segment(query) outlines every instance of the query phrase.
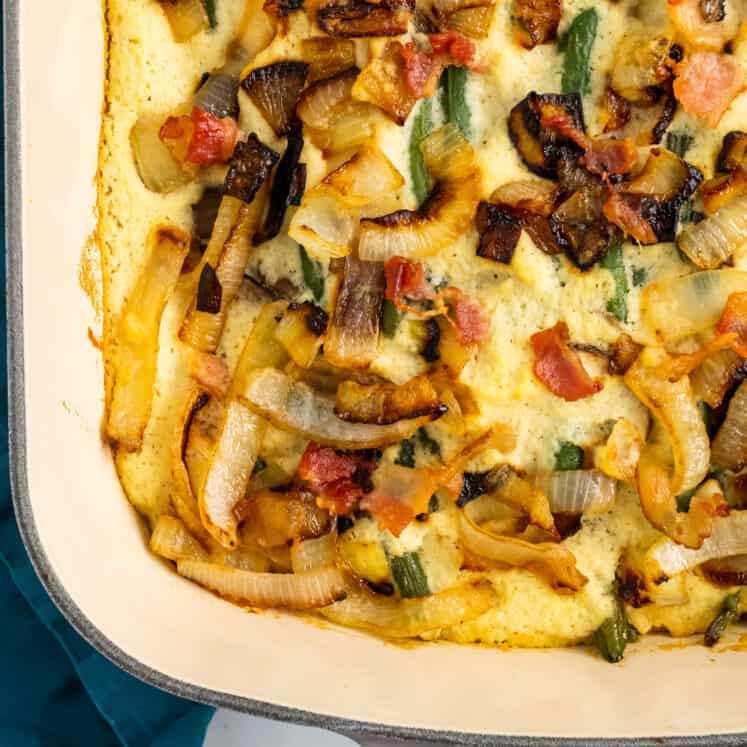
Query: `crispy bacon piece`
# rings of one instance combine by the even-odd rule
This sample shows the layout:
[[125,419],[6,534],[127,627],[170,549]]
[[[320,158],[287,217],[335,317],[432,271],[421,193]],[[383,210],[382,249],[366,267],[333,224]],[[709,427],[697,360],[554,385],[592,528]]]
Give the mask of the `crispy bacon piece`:
[[401,299],[408,298],[414,300],[425,300],[435,298],[436,293],[426,280],[424,268],[422,264],[403,257],[395,256],[388,260],[385,265],[386,292],[386,298],[394,302],[397,306],[406,311],[408,307]]
[[711,51],[700,51],[692,54],[676,66],[677,77],[674,82],[674,94],[686,111],[705,120],[710,127],[715,127],[733,100],[744,87],[744,73],[739,64],[733,56]]
[[356,453],[345,453],[311,442],[303,455],[297,472],[301,479],[308,482],[310,488],[317,496],[317,501],[319,505],[342,515],[350,512],[355,504],[364,494],[362,486],[354,478],[358,472],[369,472],[373,465],[367,455]]
[[450,308],[450,315],[456,327],[457,339],[460,344],[465,345],[485,340],[489,336],[490,321],[482,306],[474,299],[455,287],[448,287],[442,292],[447,297]]
[[518,42],[527,49],[532,49],[537,45],[549,42],[556,38],[558,26],[562,15],[562,0],[514,0],[514,15],[517,25],[516,34]]
[[420,51],[416,47],[415,42],[410,42],[401,46],[400,52],[405,64],[405,78],[407,85],[410,90],[416,97],[420,98],[424,96],[427,85],[432,79],[432,75],[434,66],[434,58],[426,52]]
[[192,356],[190,371],[192,377],[197,381],[201,388],[219,399],[225,397],[230,387],[231,377],[226,363],[224,359],[208,352],[196,350]]
[[158,136],[167,145],[176,159],[204,166],[226,163],[232,156],[239,134],[238,127],[234,119],[230,117],[221,119],[196,107],[192,111],[191,116],[169,117],[162,126]]
[[747,293],[730,293],[723,312],[717,324],[716,333],[720,335],[731,333],[736,333],[737,337],[732,346],[735,351],[742,357],[747,357]]
[[603,211],[606,218],[612,223],[618,226],[626,235],[631,236],[644,245],[657,243],[657,237],[651,225],[642,214],[633,207],[626,199],[613,189],[609,193],[608,197],[604,204]]
[[533,334],[530,341],[535,356],[534,372],[537,377],[550,391],[568,401],[575,401],[595,394],[602,389],[602,384],[589,376],[578,354],[568,346],[569,334],[567,325],[560,320],[554,327]]

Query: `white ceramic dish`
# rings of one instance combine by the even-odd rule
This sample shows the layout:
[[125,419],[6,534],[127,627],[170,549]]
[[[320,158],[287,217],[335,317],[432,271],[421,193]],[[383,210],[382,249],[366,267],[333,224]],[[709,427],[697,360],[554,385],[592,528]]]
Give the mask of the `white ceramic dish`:
[[50,4],[47,0],[5,0],[5,40],[8,255],[13,482],[15,506],[24,538],[40,577],[66,616],[94,645],[125,669],[159,687],[205,702],[358,734],[358,738],[401,738],[473,745],[497,741],[515,746],[573,739],[589,744],[623,740],[644,746],[670,737],[673,744],[741,745],[747,743],[747,713],[742,692],[747,654],[735,652],[715,654],[699,645],[663,651],[661,638],[636,645],[621,666],[610,666],[580,650],[509,652],[444,644],[401,648],[362,634],[309,624],[296,617],[270,613],[252,616],[182,579],[147,552],[137,520],[124,498],[99,432],[102,413],[102,370],[98,354],[87,337],[92,307],[77,283],[81,251],[94,225],[94,191],[103,76],[102,10],[99,3],[81,0]]

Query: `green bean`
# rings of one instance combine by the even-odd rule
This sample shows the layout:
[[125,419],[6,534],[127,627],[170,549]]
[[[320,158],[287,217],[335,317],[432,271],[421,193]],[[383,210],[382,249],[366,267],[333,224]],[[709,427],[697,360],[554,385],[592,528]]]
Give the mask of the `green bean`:
[[584,94],[590,92],[590,74],[591,54],[597,31],[599,18],[595,8],[589,8],[576,16],[569,29],[565,41],[565,57],[562,81],[562,93],[573,93]]

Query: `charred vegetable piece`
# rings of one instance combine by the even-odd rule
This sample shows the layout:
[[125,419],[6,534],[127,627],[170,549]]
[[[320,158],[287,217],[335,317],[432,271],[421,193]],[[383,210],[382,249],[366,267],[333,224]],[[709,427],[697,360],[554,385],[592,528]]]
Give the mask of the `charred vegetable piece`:
[[242,87],[273,129],[276,135],[281,136],[288,134],[292,126],[296,106],[308,72],[308,64],[297,61],[283,61],[254,69],[241,83]]
[[613,314],[622,322],[626,322],[628,317],[627,296],[629,289],[626,271],[623,259],[622,248],[621,243],[616,243],[610,248],[605,256],[600,263],[601,266],[610,271],[615,282],[615,295],[607,302],[607,311]]
[[390,556],[389,561],[392,577],[402,598],[414,598],[428,596],[430,592],[426,576],[417,553],[408,553],[401,556]]
[[571,442],[561,440],[555,453],[555,470],[559,471],[578,470],[582,469],[584,458],[584,452],[582,448]]
[[699,8],[701,16],[706,23],[715,23],[723,21],[726,16],[725,0],[699,0]]
[[224,195],[232,196],[246,203],[251,203],[259,189],[269,177],[271,171],[279,157],[277,153],[263,144],[252,132],[245,142],[239,142],[234,151],[224,185]]
[[604,659],[611,663],[617,663],[623,659],[625,649],[628,643],[633,642],[638,639],[638,632],[627,622],[622,606],[617,604],[613,615],[604,622],[593,635],[592,642]]
[[717,159],[716,170],[720,172],[731,172],[741,166],[747,166],[747,132],[733,131],[727,134],[724,138],[722,148]]
[[385,425],[404,419],[421,417],[427,415],[437,418],[446,411],[428,377],[424,375],[415,378],[400,386],[388,383],[371,385],[363,385],[351,380],[341,382],[337,391],[335,410],[336,415],[346,421]]
[[199,201],[192,206],[193,224],[193,235],[201,245],[206,246],[211,236],[223,195],[223,188],[216,188],[208,187],[203,192]]
[[585,94],[590,91],[590,76],[591,54],[596,37],[599,20],[598,14],[594,8],[589,8],[575,17],[568,31],[565,47],[565,56],[562,80],[562,89],[565,94],[572,93]]
[[263,6],[263,10],[269,14],[278,18],[283,18],[301,9],[304,3],[303,0],[266,0]]
[[713,583],[723,586],[742,586],[747,585],[747,556],[743,555],[740,555],[727,558],[708,561],[700,567],[705,577]]
[[253,244],[258,245],[275,237],[281,230],[288,206],[299,204],[305,187],[306,175],[305,166],[298,163],[304,146],[300,121],[296,120],[288,134],[286,150],[278,165],[271,190],[269,206],[262,228],[254,235]]
[[197,311],[213,314],[218,314],[221,308],[222,287],[214,268],[207,262],[203,267],[199,281],[196,306]]
[[521,235],[522,227],[520,220],[514,215],[514,211],[503,206],[485,202],[481,202],[478,207],[476,223],[479,234],[479,241],[477,251],[478,256],[507,264],[511,262],[512,257]]
[[340,367],[357,368],[365,368],[373,359],[377,352],[385,285],[384,270],[382,263],[366,262],[350,256],[346,258],[344,277],[325,344],[325,356],[329,362]]
[[466,99],[466,87],[468,71],[465,67],[451,65],[444,70],[440,79],[441,95],[441,103],[446,121],[456,124],[466,137],[470,137],[470,123],[471,115],[469,106]]
[[666,142],[667,149],[671,151],[681,158],[683,159],[695,140],[694,136],[687,132],[682,131],[680,132],[671,132],[667,133]]
[[374,36],[397,36],[405,33],[413,13],[413,4],[399,0],[383,0],[377,3],[366,0],[349,0],[343,3],[325,5],[317,12],[317,20],[320,28],[331,36],[352,38]]
[[487,37],[494,12],[494,4],[490,4],[473,7],[466,7],[460,8],[450,13],[445,19],[444,23],[447,28],[474,39],[483,39]]
[[516,33],[517,39],[524,48],[531,49],[538,45],[552,41],[556,38],[558,26],[562,15],[562,0],[514,0],[514,15],[517,26]]
[[729,625],[738,620],[739,616],[738,609],[740,593],[736,592],[727,596],[724,600],[720,611],[706,631],[704,638],[705,645],[711,647],[715,645],[720,639]]
[[511,110],[508,122],[509,134],[513,144],[526,166],[535,174],[548,178],[556,178],[560,161],[581,155],[582,151],[574,142],[554,131],[540,125],[541,114],[559,113],[569,118],[571,127],[585,132],[582,98],[577,94],[539,94],[532,92]]
[[420,146],[432,129],[432,106],[431,99],[425,99],[422,103],[413,123],[410,137],[409,150],[409,159],[412,188],[419,206],[426,200],[430,190],[430,178],[423,157]]
[[325,282],[321,267],[318,262],[310,258],[303,246],[299,245],[299,253],[304,281],[311,292],[316,301],[320,302],[324,295]]
[[440,358],[440,351],[439,349],[441,337],[440,327],[436,319],[428,319],[423,322],[425,329],[425,339],[420,352],[426,362],[431,363],[438,361]]

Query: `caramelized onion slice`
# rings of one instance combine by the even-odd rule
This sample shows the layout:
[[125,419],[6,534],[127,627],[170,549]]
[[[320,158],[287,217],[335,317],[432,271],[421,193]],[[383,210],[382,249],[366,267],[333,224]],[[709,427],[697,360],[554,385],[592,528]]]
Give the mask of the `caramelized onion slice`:
[[238,543],[237,530],[238,522],[234,513],[234,506],[244,497],[259,450],[261,430],[261,420],[243,405],[233,401],[227,408],[217,441],[198,499],[200,513],[204,527],[220,545],[230,550],[235,549]]
[[304,86],[308,70],[306,63],[297,61],[282,61],[252,70],[240,85],[268,122],[277,136],[283,136],[289,132],[301,91]]
[[327,361],[333,365],[343,368],[366,368],[376,357],[378,350],[382,306],[384,301],[385,283],[384,268],[381,263],[367,262],[348,256],[345,261],[343,281],[337,297],[335,308],[325,341],[324,355]]
[[[596,467],[611,478],[631,483],[635,478],[635,471],[644,443],[639,429],[631,421],[621,417],[615,424],[605,444],[596,448],[594,452],[594,462]],[[614,500],[614,489],[611,499]]]
[[485,613],[497,603],[497,597],[491,585],[484,580],[455,587],[433,595],[412,599],[390,599],[364,591],[349,592],[346,600],[325,608],[321,612],[326,618],[340,625],[367,630],[385,637],[397,638],[419,636],[429,631],[470,621]]
[[490,4],[472,7],[465,7],[455,10],[447,16],[444,23],[447,28],[462,34],[467,37],[474,39],[483,39],[487,38],[495,9],[494,4]]
[[680,158],[670,151],[663,148],[658,148],[651,151],[642,170],[632,179],[621,184],[621,191],[627,194],[631,194],[654,197],[662,201],[667,201],[680,194],[685,189],[690,176],[688,165]]
[[714,214],[696,223],[688,223],[677,239],[678,246],[696,266],[706,269],[715,269],[724,263],[738,249],[747,242],[747,195],[742,195],[729,202]]
[[469,503],[464,509],[470,519],[478,525],[495,518],[489,514],[491,500],[495,500],[504,505],[520,511],[527,516],[530,523],[543,529],[553,535],[558,536],[552,512],[550,503],[546,494],[526,480],[511,471],[505,481],[498,485],[494,492]]
[[406,33],[413,14],[413,3],[401,0],[381,0],[377,3],[366,0],[346,0],[340,3],[331,2],[323,6],[317,13],[317,21],[321,29],[333,37],[373,37],[396,36]]
[[721,150],[718,156],[716,164],[716,171],[724,173],[729,173],[740,167],[747,167],[747,132],[737,131],[731,131],[724,137]]
[[336,395],[335,413],[341,418],[350,422],[374,423],[381,425],[391,424],[400,420],[426,416],[438,417],[446,411],[427,375],[421,375],[402,385],[387,383],[365,386],[350,380],[341,382]]
[[294,542],[291,548],[291,560],[293,571],[299,573],[333,567],[337,556],[337,532],[334,530],[319,537]]
[[253,411],[267,419],[278,427],[297,433],[322,445],[343,449],[360,449],[381,447],[409,438],[416,430],[430,420],[428,416],[383,426],[345,422],[335,415],[333,401],[316,393],[309,387],[301,382],[295,382],[287,375],[272,369],[262,369],[251,374],[245,387],[240,396]]
[[684,377],[672,383],[657,376],[657,367],[669,359],[662,350],[646,348],[625,375],[625,383],[665,428],[669,436],[674,457],[674,470],[669,487],[672,496],[694,488],[706,477],[710,464],[710,449],[708,436],[690,385],[689,379]]
[[670,343],[701,332],[712,330],[724,309],[724,301],[732,293],[747,292],[747,272],[729,268],[700,272],[665,280],[647,286],[642,293],[642,316],[645,326],[664,343]]
[[165,14],[171,29],[174,39],[179,43],[187,42],[198,33],[206,29],[208,25],[208,18],[202,0],[159,0],[159,4]]
[[130,450],[139,449],[150,417],[157,367],[160,322],[165,306],[175,287],[190,244],[190,235],[171,227],[159,226],[152,231],[148,239],[148,256],[136,284],[129,297],[119,322],[118,342],[114,355],[112,394],[107,423],[107,437]]
[[558,193],[558,188],[556,184],[548,180],[530,179],[532,180],[519,180],[506,183],[497,188],[491,195],[491,202],[505,204],[517,209],[526,210],[547,217],[552,213]]
[[195,169],[175,159],[168,147],[161,139],[159,133],[164,120],[164,116],[142,115],[137,119],[130,133],[130,143],[136,168],[141,179],[146,188],[154,192],[163,194],[172,192],[191,181],[195,175]]
[[477,174],[474,159],[474,151],[456,124],[447,124],[427,137],[421,145],[426,166],[435,178],[436,186],[424,204],[416,211],[403,210],[377,218],[362,218],[358,250],[360,258],[372,261],[385,261],[395,256],[414,258],[432,256],[457,239],[472,221],[477,205]]
[[728,349],[719,351],[705,359],[690,375],[693,392],[697,400],[704,402],[714,409],[721,405],[725,396],[740,375],[744,360],[733,350]]
[[189,531],[183,522],[178,518],[165,514],[159,516],[152,533],[149,544],[152,551],[160,556],[174,561],[185,560],[207,560],[208,554],[199,542]]
[[388,204],[390,198],[404,183],[402,176],[384,154],[377,148],[365,147],[331,173],[318,185],[306,193],[301,205],[292,218],[288,233],[295,240],[303,245],[310,253],[323,258],[347,256],[350,252],[358,229],[358,220],[363,211]]
[[518,568],[523,568],[544,578],[555,590],[577,591],[587,584],[588,580],[577,568],[575,557],[567,548],[561,544],[546,542],[536,544],[514,537],[496,535],[486,531],[480,527],[463,512],[460,516],[460,536],[464,547],[479,556],[495,562]]
[[727,558],[747,553],[747,511],[732,511],[728,516],[717,518],[713,521],[712,534],[706,538],[698,549],[687,548],[669,539],[660,541],[648,552],[648,556],[666,576],[671,576],[698,566],[708,561]]
[[616,481],[600,471],[595,470],[575,470],[557,471],[539,474],[534,480],[536,487],[546,495],[553,513],[598,514],[608,512],[614,503],[616,492]]
[[275,337],[284,347],[288,355],[295,364],[303,368],[308,368],[313,364],[321,347],[328,320],[327,314],[319,307],[309,302],[298,305],[292,304],[287,310],[275,329]]
[[307,80],[309,84],[322,80],[327,79],[344,72],[355,66],[356,59],[355,54],[355,45],[352,40],[339,38],[322,37],[304,38],[301,43],[301,55],[305,63],[309,66]]
[[729,403],[727,414],[712,443],[712,461],[721,467],[737,471],[747,464],[747,382],[742,382]]
[[671,69],[667,64],[673,41],[672,34],[667,31],[653,35],[650,29],[646,28],[625,34],[617,47],[611,73],[610,82],[613,89],[630,102],[650,103],[653,89],[662,85],[673,75]]
[[550,42],[555,39],[562,14],[562,0],[516,0],[513,11],[516,25],[516,36],[519,43],[527,49],[531,49],[538,45]]
[[713,583],[725,586],[742,586],[747,585],[747,555],[744,554],[726,558],[708,561],[702,565],[702,571],[705,577]]
[[352,90],[359,73],[358,68],[351,68],[334,76],[320,80],[306,88],[300,96],[296,111],[298,116],[306,126],[317,129],[325,130],[332,126],[336,116],[340,113],[341,105],[350,100]]
[[320,608],[346,598],[345,581],[342,572],[335,568],[330,568],[295,574],[257,573],[200,561],[183,560],[178,562],[177,569],[180,574],[225,597],[254,606],[264,608],[278,607],[299,610]]

